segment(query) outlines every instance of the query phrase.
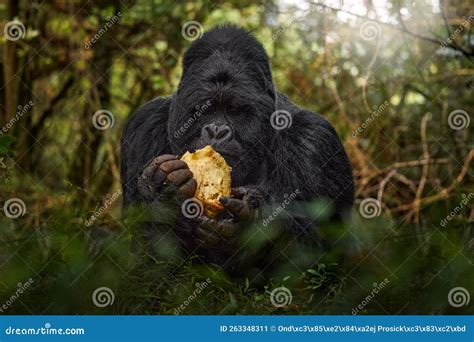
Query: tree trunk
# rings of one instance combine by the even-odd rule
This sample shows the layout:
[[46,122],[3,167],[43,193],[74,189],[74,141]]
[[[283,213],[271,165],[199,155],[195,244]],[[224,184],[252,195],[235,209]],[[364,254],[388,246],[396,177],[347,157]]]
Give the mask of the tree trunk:
[[[19,79],[14,75],[17,71],[17,57],[16,53],[17,47],[17,43],[6,39],[5,43],[3,61],[3,80],[2,84],[5,102],[4,115],[5,121],[7,121],[14,116],[18,102]],[[19,15],[19,0],[9,0],[7,4],[7,20],[11,21],[12,20]]]

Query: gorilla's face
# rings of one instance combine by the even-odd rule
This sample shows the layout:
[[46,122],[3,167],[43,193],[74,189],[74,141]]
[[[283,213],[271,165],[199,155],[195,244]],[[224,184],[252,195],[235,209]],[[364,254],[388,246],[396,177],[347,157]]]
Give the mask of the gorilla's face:
[[270,124],[270,117],[275,108],[273,93],[263,90],[252,78],[244,67],[240,70],[237,66],[222,65],[222,60],[216,61],[210,60],[211,69],[202,64],[198,70],[189,70],[181,81],[179,89],[174,98],[168,121],[168,132],[173,153],[181,155],[186,151],[192,151],[210,145],[223,156],[232,168],[233,186],[240,186],[255,180],[252,176],[264,166],[265,161],[266,149],[274,131]]

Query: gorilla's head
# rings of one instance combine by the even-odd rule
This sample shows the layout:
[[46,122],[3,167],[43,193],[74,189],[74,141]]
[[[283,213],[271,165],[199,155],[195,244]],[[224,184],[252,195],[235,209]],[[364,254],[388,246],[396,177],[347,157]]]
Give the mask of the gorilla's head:
[[182,77],[178,90],[173,96],[168,123],[168,133],[173,153],[181,154],[188,150],[194,151],[207,145],[212,145],[214,149],[222,154],[232,168],[233,185],[237,186],[252,180],[252,173],[261,168],[264,161],[266,149],[274,131],[270,124],[270,116],[275,110],[275,92],[268,59],[263,47],[248,31],[231,26],[220,26],[206,33],[192,44],[184,56]]

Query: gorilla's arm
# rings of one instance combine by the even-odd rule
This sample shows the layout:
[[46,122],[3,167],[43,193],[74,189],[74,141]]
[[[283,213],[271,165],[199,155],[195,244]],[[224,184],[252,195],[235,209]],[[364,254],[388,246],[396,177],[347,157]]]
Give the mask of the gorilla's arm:
[[140,202],[145,200],[138,190],[138,178],[146,166],[154,157],[165,154],[171,153],[166,132],[170,100],[169,98],[157,98],[140,107],[128,121],[124,128],[121,140],[121,167],[122,183],[124,194],[124,206]]
[[[338,216],[350,208],[354,201],[354,188],[351,167],[343,146],[336,132],[329,122],[319,115],[308,110],[303,110],[294,105],[285,97],[280,94],[279,99],[279,108],[291,113],[292,123],[290,127],[275,132],[271,149],[272,153],[270,161],[270,174],[267,187],[270,192],[270,196],[275,205],[282,203],[285,194],[297,193],[295,201],[310,202],[320,199],[325,199],[329,201],[334,213]],[[310,243],[317,242],[314,238],[314,229],[318,224],[314,219],[290,212],[291,217],[284,220],[287,230],[297,237]]]
[[188,168],[187,164],[171,153],[167,131],[167,127],[170,103],[170,98],[157,98],[142,106],[137,110],[127,123],[124,129],[121,141],[121,164],[122,184],[124,195],[124,207],[146,204],[150,210],[151,216],[138,216],[145,220],[141,226],[141,235],[151,248],[155,240],[158,244],[165,235],[171,230],[183,246],[189,249],[192,244],[190,222],[183,216],[179,206],[180,201],[193,196],[197,184]]
[[178,156],[171,154],[167,131],[170,102],[170,98],[157,98],[140,107],[128,122],[124,129],[121,142],[121,162],[122,183],[124,191],[124,205],[143,202],[161,202],[177,196],[181,199],[193,197],[197,184],[186,163],[180,160]]

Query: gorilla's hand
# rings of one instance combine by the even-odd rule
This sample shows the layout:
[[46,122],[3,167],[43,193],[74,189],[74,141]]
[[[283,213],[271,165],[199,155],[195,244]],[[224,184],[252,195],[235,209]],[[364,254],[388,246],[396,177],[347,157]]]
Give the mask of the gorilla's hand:
[[221,197],[220,201],[224,206],[225,208],[232,216],[240,221],[251,220],[258,218],[259,214],[259,209],[263,204],[265,200],[265,196],[262,191],[254,187],[238,187],[232,189],[232,198],[225,197]]
[[193,178],[193,174],[189,169],[187,164],[173,155],[165,154],[154,158],[145,168],[138,179],[138,189],[141,195],[146,199],[152,201],[158,199],[163,194],[177,194],[179,199],[185,199],[193,196],[197,187],[197,182]]
[[235,237],[239,227],[239,223],[233,218],[227,219],[218,219],[216,218],[212,219],[205,216],[200,216],[195,219],[197,223],[195,234],[197,239],[200,244],[206,247],[212,247],[216,246],[220,242],[224,240],[231,240]]
[[232,218],[221,219],[217,218],[211,219],[205,216],[201,216],[196,219],[198,226],[196,232],[198,239],[208,247],[212,247],[216,245],[222,240],[231,240],[236,237],[237,233],[242,226],[242,223],[257,219],[259,216],[259,209],[265,201],[265,197],[263,193],[254,187],[240,187],[232,189],[232,197],[221,197],[220,201]]

